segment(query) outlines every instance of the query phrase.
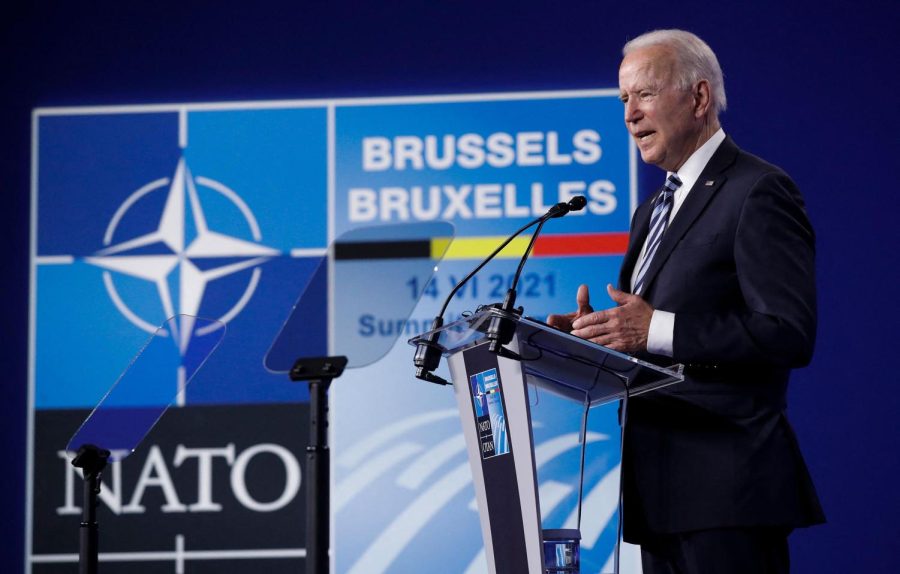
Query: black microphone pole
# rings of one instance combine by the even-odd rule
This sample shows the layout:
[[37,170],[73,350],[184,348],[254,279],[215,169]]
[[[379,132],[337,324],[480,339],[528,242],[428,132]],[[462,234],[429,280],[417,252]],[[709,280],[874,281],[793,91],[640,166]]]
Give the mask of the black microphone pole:
[[[443,385],[452,384],[432,372],[440,365],[441,351],[437,343],[440,333],[433,333],[429,339],[418,343],[414,357],[414,364],[416,368],[416,377],[425,381]],[[511,235],[454,287],[444,302],[438,314],[432,322],[431,331],[435,331],[444,325],[443,316],[454,295],[476,274],[517,236],[530,227],[543,221],[546,214],[521,227]]]
[[[516,288],[525,264],[544,225],[549,219],[562,217],[572,211],[578,211],[584,208],[587,202],[584,196],[575,196],[566,203],[559,203],[555,205],[542,217],[520,261],[504,301],[499,309],[508,314],[513,313],[521,315],[522,309],[515,309],[517,294]],[[509,316],[496,315],[491,318],[487,332],[490,352],[516,359],[520,358],[502,346],[510,342],[515,331],[515,324]]]
[[[477,266],[454,287],[446,299],[440,311],[433,321],[431,330],[435,331],[443,326],[443,316],[454,295],[476,274],[516,237],[529,228],[537,224],[538,227],[530,242],[520,263],[512,284],[512,288],[507,294],[507,298],[501,307],[511,309],[515,302],[515,288],[525,262],[541,229],[546,221],[552,218],[561,217],[571,211],[581,210],[586,204],[586,199],[582,196],[575,196],[566,203],[558,203],[552,207],[542,216],[531,221],[517,230],[502,243],[484,260]],[[421,342],[417,345],[414,360],[417,378],[437,384],[449,385],[449,382],[433,373],[439,365],[441,354],[440,347],[436,344],[440,334],[434,332],[429,339]],[[510,301],[510,292],[512,296]]]

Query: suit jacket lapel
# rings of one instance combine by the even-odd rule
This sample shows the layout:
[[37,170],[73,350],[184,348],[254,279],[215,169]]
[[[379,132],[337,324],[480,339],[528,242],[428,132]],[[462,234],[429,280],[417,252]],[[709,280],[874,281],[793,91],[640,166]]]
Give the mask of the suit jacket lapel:
[[[648,291],[656,276],[668,258],[674,248],[725,181],[724,171],[733,163],[739,150],[730,137],[726,138],[714,154],[690,191],[675,216],[669,223],[659,247],[645,275],[644,282],[644,293]],[[642,236],[646,237],[648,230],[644,229]]]

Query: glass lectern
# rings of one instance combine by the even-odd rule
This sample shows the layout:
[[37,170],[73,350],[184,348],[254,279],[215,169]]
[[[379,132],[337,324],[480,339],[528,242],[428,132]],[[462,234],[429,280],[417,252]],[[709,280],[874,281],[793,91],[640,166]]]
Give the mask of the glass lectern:
[[[536,473],[529,392],[546,391],[582,405],[585,417],[588,409],[618,399],[624,399],[623,410],[627,408],[627,398],[682,381],[680,369],[659,367],[568,334],[536,320],[490,306],[469,316],[409,340],[413,346],[425,345],[440,352],[448,360],[472,471],[489,572],[493,574],[512,574],[577,571],[568,569],[562,564],[547,571],[543,545],[552,538],[542,528]],[[497,328],[498,322],[506,322],[506,327]]]

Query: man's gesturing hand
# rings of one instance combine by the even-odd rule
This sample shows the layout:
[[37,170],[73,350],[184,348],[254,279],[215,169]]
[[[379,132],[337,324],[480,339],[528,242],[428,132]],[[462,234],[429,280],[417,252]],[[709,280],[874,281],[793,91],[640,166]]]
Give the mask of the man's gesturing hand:
[[631,353],[646,350],[649,327],[653,312],[653,308],[639,296],[620,291],[608,284],[607,289],[610,296],[619,306],[575,317],[571,320],[572,334],[621,352]]
[[594,311],[590,305],[589,300],[589,290],[587,285],[583,284],[578,287],[576,297],[577,311],[566,314],[553,314],[549,315],[546,322],[553,327],[568,332],[572,331],[573,327],[573,321]]

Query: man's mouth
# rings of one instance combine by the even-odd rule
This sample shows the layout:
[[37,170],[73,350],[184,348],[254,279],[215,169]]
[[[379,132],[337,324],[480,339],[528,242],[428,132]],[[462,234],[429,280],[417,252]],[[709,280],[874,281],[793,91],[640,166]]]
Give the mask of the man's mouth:
[[657,132],[650,130],[645,130],[634,133],[634,137],[640,142],[644,142],[646,141]]

